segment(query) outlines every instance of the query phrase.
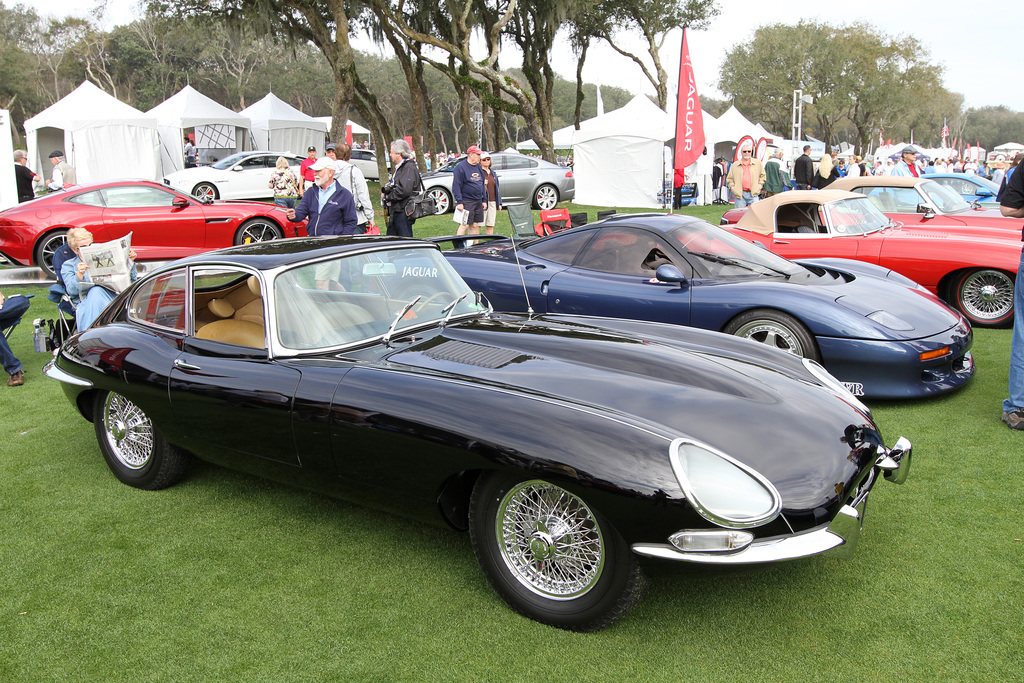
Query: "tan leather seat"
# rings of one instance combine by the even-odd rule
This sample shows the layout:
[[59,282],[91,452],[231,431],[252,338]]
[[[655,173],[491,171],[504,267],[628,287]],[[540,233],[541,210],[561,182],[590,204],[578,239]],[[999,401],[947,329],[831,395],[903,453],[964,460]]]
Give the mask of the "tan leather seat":
[[230,318],[226,318],[206,324],[195,334],[198,338],[257,348],[266,348],[264,330],[263,326],[250,322]]

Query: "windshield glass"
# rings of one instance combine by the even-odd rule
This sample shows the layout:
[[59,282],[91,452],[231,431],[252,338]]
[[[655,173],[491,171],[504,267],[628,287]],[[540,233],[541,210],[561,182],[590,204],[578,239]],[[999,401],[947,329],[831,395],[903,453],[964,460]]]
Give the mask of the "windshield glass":
[[933,181],[928,180],[920,183],[920,188],[925,194],[938,208],[943,213],[952,213],[969,210],[972,206],[964,200],[962,196],[957,193],[951,188],[939,184]]
[[892,221],[885,215],[867,198],[850,198],[831,202],[823,205],[823,210],[831,226],[833,232],[841,234],[866,234],[888,227]]
[[212,168],[223,170],[229,169],[244,159],[252,155],[251,153],[237,153],[223,159],[213,164],[212,163]]
[[274,280],[274,294],[278,340],[286,347],[298,350],[322,349],[350,344],[382,336],[387,333],[404,307],[419,296],[418,301],[400,318],[394,328],[394,333],[399,334],[406,329],[482,311],[468,287],[438,250],[429,248],[400,248],[341,255],[336,258],[303,265],[284,272]]
[[787,277],[806,272],[804,268],[733,234],[709,224],[691,223],[671,231],[671,235],[680,249],[688,258],[704,268],[712,278],[741,278],[771,276]]

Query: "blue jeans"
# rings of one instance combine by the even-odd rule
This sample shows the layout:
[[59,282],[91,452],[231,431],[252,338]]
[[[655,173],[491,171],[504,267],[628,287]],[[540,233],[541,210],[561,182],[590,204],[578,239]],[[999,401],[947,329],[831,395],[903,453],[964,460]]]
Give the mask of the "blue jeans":
[[407,237],[413,237],[412,227],[403,209],[401,210],[393,211],[391,215],[391,221],[386,234]]
[[[0,310],[0,328],[5,328],[20,319],[28,309],[30,303],[28,298],[21,295],[5,298],[3,306]],[[21,362],[12,352],[5,336],[0,333],[0,360],[6,373],[12,375],[23,369]]]
[[275,197],[274,200],[275,205],[295,209],[298,203],[298,198],[294,197]]
[[1009,397],[1003,401],[1002,407],[1004,412],[1011,412],[1024,409],[1024,252],[1020,262],[1015,283],[1014,304],[1014,319],[1010,355],[1009,379],[1008,383],[1009,391]]
[[734,208],[742,208],[747,207],[758,201],[757,197],[752,196],[751,191],[742,191],[742,195],[734,197]]

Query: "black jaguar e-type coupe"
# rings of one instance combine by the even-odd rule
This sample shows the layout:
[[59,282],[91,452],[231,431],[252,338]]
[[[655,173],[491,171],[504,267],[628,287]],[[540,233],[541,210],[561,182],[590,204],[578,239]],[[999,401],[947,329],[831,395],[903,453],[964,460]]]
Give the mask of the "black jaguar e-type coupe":
[[540,622],[580,631],[600,629],[621,617],[641,598],[646,582],[636,556],[712,564],[771,563],[855,546],[869,492],[880,476],[902,483],[910,466],[911,446],[904,438],[887,449],[868,409],[816,364],[747,340],[711,332],[623,320],[562,316],[497,315],[465,285],[434,245],[410,240],[360,237],[295,239],[232,248],[174,262],[140,280],[117,297],[91,328],[69,339],[46,370],[94,427],[106,462],[121,482],[144,489],[166,488],[181,479],[193,457],[324,492],[443,521],[469,532],[478,561],[491,584],[512,608]]

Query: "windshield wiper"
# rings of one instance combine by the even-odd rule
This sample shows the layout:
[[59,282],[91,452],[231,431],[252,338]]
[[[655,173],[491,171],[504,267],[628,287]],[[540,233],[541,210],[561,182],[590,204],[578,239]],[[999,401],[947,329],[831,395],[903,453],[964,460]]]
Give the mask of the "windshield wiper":
[[441,312],[445,315],[441,322],[440,327],[444,328],[452,315],[457,304],[467,297],[469,293],[468,291],[443,308]]
[[382,341],[386,346],[391,347],[390,340],[398,324],[401,320],[416,303],[423,297],[421,295],[416,297],[401,309],[390,326],[386,334],[382,337]]
[[689,253],[693,255],[726,265],[731,265],[751,270],[751,266],[757,267],[769,270],[778,274],[788,279],[790,274],[766,264],[726,257],[706,252],[700,252],[690,251]]

